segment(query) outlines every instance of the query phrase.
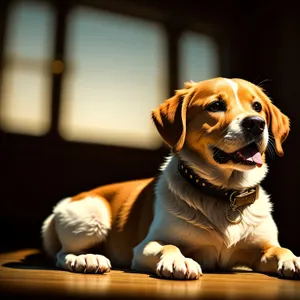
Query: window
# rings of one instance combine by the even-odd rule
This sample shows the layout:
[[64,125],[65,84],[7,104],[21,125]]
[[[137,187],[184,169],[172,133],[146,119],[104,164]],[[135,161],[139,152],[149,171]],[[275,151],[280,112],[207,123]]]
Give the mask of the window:
[[179,79],[182,84],[187,81],[193,80],[195,82],[215,77],[220,75],[219,70],[218,51],[217,46],[215,42],[211,37],[201,34],[187,31],[181,37],[179,44],[180,70],[179,75]]
[[73,11],[70,17],[67,45],[67,71],[64,84],[60,120],[60,131],[63,137],[67,140],[81,141],[153,149],[161,145],[161,140],[151,120],[151,110],[157,107],[167,96],[167,79],[165,42],[166,38],[164,32],[159,25],[133,18],[80,8]]
[[[151,111],[168,97],[167,40],[165,30],[157,23],[92,9],[77,7],[71,11],[68,20],[68,31],[66,37],[66,68],[62,91],[59,121],[59,132],[64,139],[70,141],[89,142],[152,149],[159,147],[163,143],[151,120]],[[4,64],[2,88],[0,92],[0,126],[4,131],[35,135],[47,134],[51,124],[51,63],[53,58],[54,12],[47,2],[20,1],[11,5],[9,10],[4,57]],[[179,80],[183,87],[183,82],[191,80],[198,81],[219,75],[219,69],[217,46],[212,38],[198,33],[185,31],[179,40]]]
[[4,62],[3,79],[3,83],[1,91],[1,101],[0,120],[1,126],[5,131],[22,133],[36,135],[41,135],[48,131],[50,124],[50,79],[51,73],[50,64],[52,55],[53,19],[53,13],[49,6],[45,3],[25,2],[16,2],[10,9],[9,17],[7,26]]

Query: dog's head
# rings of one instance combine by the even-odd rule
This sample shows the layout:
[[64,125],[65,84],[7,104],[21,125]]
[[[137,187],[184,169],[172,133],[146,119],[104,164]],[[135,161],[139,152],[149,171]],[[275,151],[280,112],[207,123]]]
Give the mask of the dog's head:
[[269,140],[269,127],[273,135],[275,143],[274,148],[279,156],[283,155],[282,144],[289,132],[289,120],[271,101],[261,88],[247,81],[239,79],[214,78],[209,80],[196,83],[192,82],[186,83],[184,89],[176,91],[176,95],[167,100],[152,112],[152,118],[159,132],[165,141],[172,149],[176,153],[187,147],[214,164],[239,170],[247,170],[259,167],[264,163],[265,154]]

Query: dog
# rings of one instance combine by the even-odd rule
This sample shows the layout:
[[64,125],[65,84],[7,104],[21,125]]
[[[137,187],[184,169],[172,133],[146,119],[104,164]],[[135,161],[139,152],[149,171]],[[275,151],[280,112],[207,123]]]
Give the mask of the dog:
[[42,235],[43,247],[48,256],[54,259],[58,268],[81,273],[105,273],[110,271],[112,265],[119,268],[130,268],[139,272],[154,274],[167,279],[198,279],[205,272],[228,271],[240,266],[259,272],[287,278],[299,278],[300,260],[290,250],[281,247],[278,241],[278,231],[272,216],[272,204],[267,193],[260,185],[267,173],[266,150],[276,152],[280,157],[284,154],[282,144],[289,134],[291,120],[275,106],[261,87],[243,79],[235,78],[231,79],[219,77],[197,82],[186,82],[184,88],[176,91],[174,96],[166,100],[152,111],[152,119],[159,133],[170,149],[170,155],[162,165],[158,177],[106,185],[62,200],[55,206],[52,213],[42,224]]

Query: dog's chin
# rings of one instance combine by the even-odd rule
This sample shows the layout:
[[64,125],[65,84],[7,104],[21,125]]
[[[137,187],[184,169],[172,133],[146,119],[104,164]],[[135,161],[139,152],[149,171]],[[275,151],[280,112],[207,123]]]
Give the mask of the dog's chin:
[[[248,171],[256,168],[258,166],[256,165],[247,165],[240,163],[234,163],[230,162],[226,164],[226,168],[229,168],[233,170],[242,171]],[[262,166],[261,164],[260,168]]]
[[221,167],[234,169],[243,171],[246,170],[250,170],[263,165],[262,153],[265,152],[255,143],[253,142],[241,148],[240,148],[233,152],[226,152],[220,148],[214,147],[211,149],[213,157],[214,162],[218,164]]

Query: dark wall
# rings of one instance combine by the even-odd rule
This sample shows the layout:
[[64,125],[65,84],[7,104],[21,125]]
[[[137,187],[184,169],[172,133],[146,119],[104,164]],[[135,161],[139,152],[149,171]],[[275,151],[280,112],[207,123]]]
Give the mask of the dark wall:
[[[178,80],[178,66],[176,44],[181,30],[188,28],[212,34],[218,39],[222,71],[220,76],[239,77],[258,83],[264,81],[263,85],[277,106],[291,118],[292,130],[290,136],[284,144],[285,157],[269,160],[270,168],[269,176],[262,184],[272,196],[275,210],[274,216],[280,230],[280,240],[284,246],[289,247],[300,255],[300,245],[296,237],[300,232],[298,221],[298,174],[299,162],[297,132],[300,128],[299,121],[300,102],[297,98],[300,79],[299,71],[300,61],[300,28],[295,4],[286,2],[277,5],[268,1],[197,1],[171,1],[94,1],[59,1],[55,2],[59,11],[58,20],[56,53],[63,59],[63,35],[65,23],[65,14],[69,6],[77,2],[82,2],[92,6],[152,19],[164,23],[169,33],[169,86],[170,94],[182,85]],[[41,138],[4,133],[0,130],[0,164],[1,178],[0,185],[1,191],[0,195],[1,205],[0,214],[1,242],[0,251],[16,247],[39,246],[39,233],[41,222],[50,211],[52,206],[61,198],[106,183],[155,175],[159,165],[168,152],[165,147],[155,151],[66,142],[57,135],[57,120],[60,95],[59,90],[62,78],[53,76],[53,125],[50,134]],[[2,2],[0,25],[0,57],[3,49],[3,33],[5,25],[5,9],[8,2]]]
[[274,103],[291,119],[291,130],[290,135],[283,145],[285,154],[283,158],[268,159],[269,165],[269,174],[263,184],[267,191],[271,194],[274,205],[274,216],[279,229],[279,238],[282,245],[294,249],[299,255],[300,249],[300,243],[294,238],[292,233],[299,230],[298,222],[299,198],[297,194],[297,182],[299,182],[299,173],[300,161],[297,147],[299,143],[297,130],[300,130],[299,117],[300,103],[297,96],[298,92],[300,59],[298,54],[300,49],[300,24],[295,5],[289,1],[282,4],[275,4],[267,1],[258,6],[254,5],[249,7],[245,4],[240,7],[240,15],[238,24],[244,24],[238,28],[235,51],[239,53],[239,61],[233,63],[235,71],[231,75],[241,77],[257,83],[261,83]]

